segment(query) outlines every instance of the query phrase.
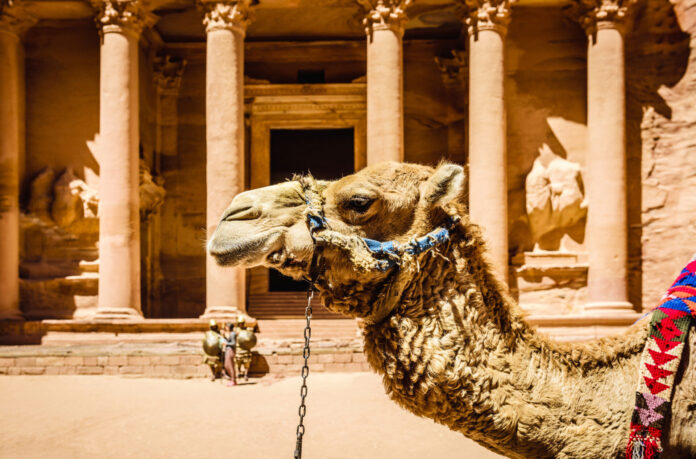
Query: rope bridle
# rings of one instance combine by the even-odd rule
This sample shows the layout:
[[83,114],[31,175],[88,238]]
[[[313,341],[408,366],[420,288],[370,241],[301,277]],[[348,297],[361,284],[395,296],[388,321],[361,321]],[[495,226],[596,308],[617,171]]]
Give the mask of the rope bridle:
[[[311,321],[312,311],[311,301],[314,294],[315,284],[323,270],[323,259],[322,255],[324,244],[318,242],[317,235],[321,230],[330,229],[323,210],[323,197],[317,189],[316,181],[311,177],[301,177],[300,182],[302,186],[307,207],[306,213],[306,223],[313,243],[313,254],[306,279],[309,285],[307,293],[307,304],[305,310],[305,320],[303,357],[304,361],[301,372],[302,382],[300,393],[301,399],[298,411],[299,421],[296,431],[296,445],[294,453],[294,459],[301,459],[303,436],[305,432],[304,419],[306,413],[307,379],[309,372],[308,361],[310,354]],[[374,269],[384,272],[400,265],[401,255],[406,254],[414,256],[425,252],[450,240],[451,234],[461,218],[457,216],[449,216],[443,225],[421,237],[414,238],[405,243],[394,241],[382,242],[366,238],[361,238],[366,247],[375,259]],[[392,310],[386,310],[378,317],[372,317],[370,323],[376,323],[384,319]]]

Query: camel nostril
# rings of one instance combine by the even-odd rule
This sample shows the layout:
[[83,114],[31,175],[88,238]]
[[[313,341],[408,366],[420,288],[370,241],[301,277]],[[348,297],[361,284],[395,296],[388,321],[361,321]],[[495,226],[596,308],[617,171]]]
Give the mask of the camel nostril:
[[230,208],[223,214],[222,221],[226,221],[247,220],[255,219],[260,217],[260,210],[254,206],[250,205],[244,205]]

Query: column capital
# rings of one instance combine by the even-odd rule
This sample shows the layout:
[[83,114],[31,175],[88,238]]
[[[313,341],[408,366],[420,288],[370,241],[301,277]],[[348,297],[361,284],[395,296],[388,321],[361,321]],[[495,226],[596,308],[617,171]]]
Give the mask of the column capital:
[[637,0],[580,0],[575,2],[569,11],[569,15],[580,24],[588,35],[593,35],[599,29],[616,29],[623,33],[627,25],[629,14],[633,6],[637,4]]
[[93,5],[97,11],[95,19],[100,35],[107,33],[120,33],[129,34],[139,38],[144,28],[151,27],[156,22],[157,17],[149,11],[141,1],[137,0],[94,0]]
[[166,54],[156,56],[153,62],[153,79],[159,91],[162,93],[177,94],[180,88],[183,72],[187,62],[183,59]]
[[365,16],[363,20],[363,25],[365,29],[366,35],[370,36],[375,30],[391,30],[402,36],[408,18],[405,10],[412,2],[412,0],[357,0],[365,10]]
[[517,0],[459,0],[463,3],[465,10],[465,22],[468,28],[469,35],[475,35],[482,30],[494,30],[505,36],[510,21],[511,11],[510,7]]
[[0,32],[5,32],[13,34],[20,37],[37,22],[37,18],[31,15],[24,6],[23,2],[15,0],[0,0]]
[[239,32],[244,36],[248,26],[254,19],[254,13],[251,7],[258,2],[254,0],[220,1],[202,0],[198,0],[197,4],[199,8],[204,14],[203,23],[207,32],[218,30],[234,30]]

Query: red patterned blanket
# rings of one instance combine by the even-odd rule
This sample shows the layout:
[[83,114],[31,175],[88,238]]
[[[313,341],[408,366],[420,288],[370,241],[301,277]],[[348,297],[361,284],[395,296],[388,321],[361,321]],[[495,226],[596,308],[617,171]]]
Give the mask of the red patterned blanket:
[[636,403],[631,422],[631,431],[626,451],[626,459],[658,459],[662,450],[661,443],[666,420],[669,414],[675,376],[685,348],[686,341],[692,322],[696,321],[696,256],[682,271],[656,308],[652,312],[649,337],[641,358],[641,373],[636,395]]

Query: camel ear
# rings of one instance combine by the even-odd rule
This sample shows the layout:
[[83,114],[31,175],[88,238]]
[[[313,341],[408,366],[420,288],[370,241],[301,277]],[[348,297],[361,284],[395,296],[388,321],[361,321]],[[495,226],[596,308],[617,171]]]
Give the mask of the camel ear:
[[446,163],[438,167],[433,175],[424,184],[422,197],[428,204],[441,206],[458,199],[463,195],[466,180],[464,170],[461,166],[453,164]]

